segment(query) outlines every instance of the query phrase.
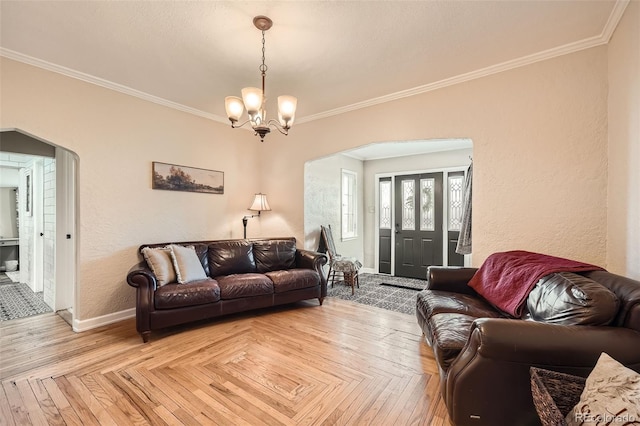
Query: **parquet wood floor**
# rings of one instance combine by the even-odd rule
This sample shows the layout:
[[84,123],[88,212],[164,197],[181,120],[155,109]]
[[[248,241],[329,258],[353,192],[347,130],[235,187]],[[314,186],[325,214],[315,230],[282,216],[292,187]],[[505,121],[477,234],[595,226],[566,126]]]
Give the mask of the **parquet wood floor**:
[[173,328],[152,334],[149,344],[143,344],[135,329],[134,319],[75,334],[60,317],[50,314],[4,322],[0,326],[0,425],[165,425],[434,425],[451,426],[440,396],[437,368],[431,350],[424,342],[415,317],[338,299],[328,298],[322,307],[312,301]]

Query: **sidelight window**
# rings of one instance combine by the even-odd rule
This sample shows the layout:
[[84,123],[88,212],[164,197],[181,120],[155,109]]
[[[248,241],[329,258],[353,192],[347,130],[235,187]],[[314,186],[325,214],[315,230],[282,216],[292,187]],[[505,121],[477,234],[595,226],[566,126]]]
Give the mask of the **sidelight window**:
[[344,169],[342,171],[342,202],[341,206],[342,226],[342,239],[357,238],[357,175],[355,172]]

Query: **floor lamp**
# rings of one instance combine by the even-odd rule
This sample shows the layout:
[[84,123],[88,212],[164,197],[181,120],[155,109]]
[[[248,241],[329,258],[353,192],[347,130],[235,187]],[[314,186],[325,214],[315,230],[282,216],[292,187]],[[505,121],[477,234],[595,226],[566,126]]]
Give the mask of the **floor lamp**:
[[259,193],[256,194],[252,204],[248,209],[249,210],[258,212],[257,214],[249,215],[244,216],[242,220],[244,231],[244,239],[246,239],[246,231],[248,219],[253,217],[260,216],[261,211],[270,211],[271,209],[266,198],[266,194]]

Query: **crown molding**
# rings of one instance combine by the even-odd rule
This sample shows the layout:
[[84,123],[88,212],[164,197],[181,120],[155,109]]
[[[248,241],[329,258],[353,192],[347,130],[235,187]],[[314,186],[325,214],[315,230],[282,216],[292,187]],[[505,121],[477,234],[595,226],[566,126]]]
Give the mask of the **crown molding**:
[[227,118],[212,114],[159,97],[107,80],[52,63],[4,48],[0,47],[0,56],[60,74],[82,81],[99,86],[170,108],[208,119],[226,124],[230,123]]
[[[627,6],[631,0],[617,0],[600,35],[592,37],[537,53],[431,83],[374,98],[300,118],[296,122],[301,124],[330,117],[400,99],[413,96],[520,67],[598,46],[609,42]],[[0,56],[28,64],[109,89],[167,107],[228,125],[228,119],[223,117],[177,103],[122,85],[97,77],[0,47]]]

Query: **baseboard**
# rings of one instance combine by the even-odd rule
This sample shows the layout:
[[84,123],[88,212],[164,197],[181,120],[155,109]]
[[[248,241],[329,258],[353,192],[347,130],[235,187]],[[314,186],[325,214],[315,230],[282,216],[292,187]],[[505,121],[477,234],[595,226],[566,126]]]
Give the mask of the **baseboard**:
[[135,317],[136,311],[135,307],[129,309],[85,320],[73,319],[73,331],[77,332],[81,332],[107,325],[127,319]]

